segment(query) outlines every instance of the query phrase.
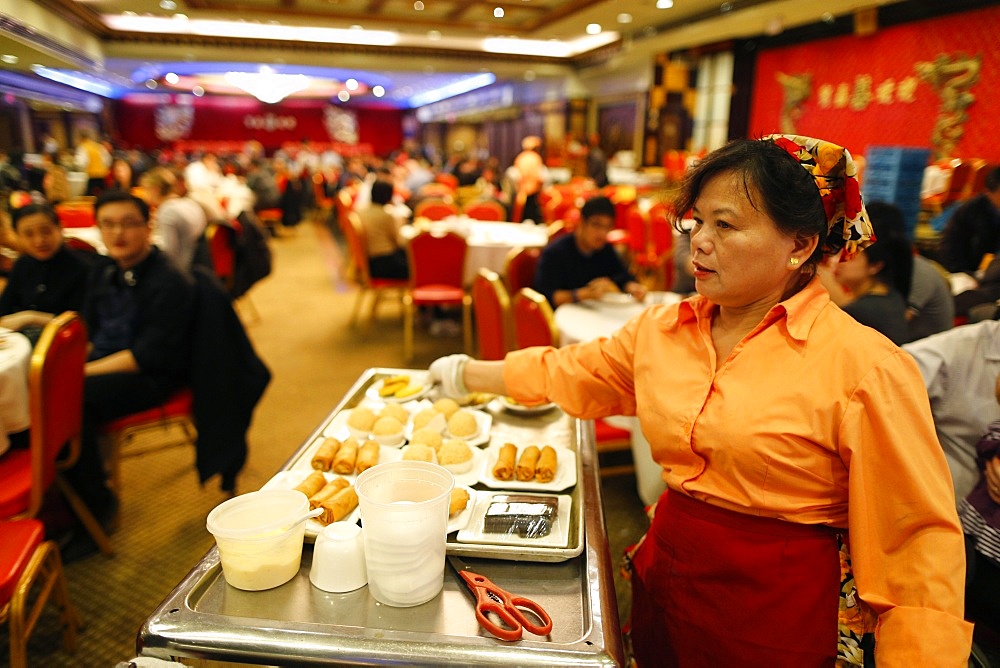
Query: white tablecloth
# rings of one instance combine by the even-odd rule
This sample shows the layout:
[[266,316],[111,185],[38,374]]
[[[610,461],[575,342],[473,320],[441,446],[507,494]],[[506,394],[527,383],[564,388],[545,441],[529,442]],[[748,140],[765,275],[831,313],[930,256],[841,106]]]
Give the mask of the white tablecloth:
[[[541,247],[546,245],[548,239],[546,226],[505,222],[478,221],[461,217],[432,222],[427,225],[431,231],[453,231],[466,237],[468,245],[464,274],[464,278],[467,285],[472,283],[480,268],[485,267],[501,275],[504,273],[504,262],[509,251],[515,247]],[[401,235],[408,239],[414,237],[421,229],[416,225],[402,227]]]
[[[555,309],[555,321],[560,333],[561,346],[596,338],[609,336],[649,305],[656,303],[672,303],[682,300],[681,294],[653,292],[648,295],[645,303],[635,302],[610,303],[597,301],[586,301],[575,304],[565,304]],[[666,488],[661,475],[661,467],[653,461],[648,441],[642,432],[637,418],[633,416],[617,416],[605,419],[610,423],[629,430],[632,434],[631,445],[636,476],[638,495],[645,505],[649,505],[655,502]]]
[[27,429],[30,424],[30,416],[28,394],[28,373],[32,348],[31,344],[25,336],[0,327],[0,453],[5,452],[9,446],[8,434],[16,433]]

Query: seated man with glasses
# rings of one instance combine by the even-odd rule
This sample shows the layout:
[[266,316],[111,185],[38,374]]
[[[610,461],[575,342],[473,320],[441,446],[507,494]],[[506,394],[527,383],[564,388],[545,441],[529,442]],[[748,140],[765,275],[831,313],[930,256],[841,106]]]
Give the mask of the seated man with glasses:
[[629,271],[613,247],[607,243],[607,234],[615,227],[615,206],[608,197],[598,196],[587,201],[581,209],[581,222],[572,233],[562,236],[545,248],[540,256],[533,284],[534,289],[546,297],[553,307],[588,299],[599,299],[608,293],[625,292],[640,300],[645,296],[646,290]]
[[107,249],[108,263],[93,273],[82,313],[86,321],[91,347],[85,369],[84,415],[80,460],[68,473],[69,480],[98,518],[111,520],[117,509],[117,501],[107,486],[97,440],[99,426],[106,421],[159,405],[186,382],[189,370],[191,338],[189,334],[196,301],[194,281],[174,265],[162,251],[153,245],[148,205],[141,199],[123,191],[105,191],[95,201],[95,217]]

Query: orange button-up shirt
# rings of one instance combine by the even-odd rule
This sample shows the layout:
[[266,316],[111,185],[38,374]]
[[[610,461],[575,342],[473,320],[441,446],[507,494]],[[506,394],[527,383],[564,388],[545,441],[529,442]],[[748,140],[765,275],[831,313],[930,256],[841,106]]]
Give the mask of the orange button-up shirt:
[[532,348],[508,354],[503,376],[511,395],[520,402],[554,401],[575,417],[590,418],[636,414],[669,489],[734,511],[802,523],[848,528],[855,581],[860,597],[879,614],[876,654],[880,666],[967,665],[973,626],[963,621],[964,547],[948,469],[936,437],[924,383],[912,358],[875,331],[859,324],[833,304],[816,279],[802,291],[772,308],[763,321],[734,348],[718,370],[710,331],[715,306],[699,295],[674,305],[650,307],[612,336],[563,348]]

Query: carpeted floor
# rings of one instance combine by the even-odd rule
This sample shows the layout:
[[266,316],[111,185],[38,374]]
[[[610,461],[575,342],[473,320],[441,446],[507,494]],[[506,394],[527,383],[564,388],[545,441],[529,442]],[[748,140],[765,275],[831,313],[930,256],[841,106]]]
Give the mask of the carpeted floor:
[[[376,366],[424,368],[438,356],[461,350],[461,338],[432,338],[425,332],[417,332],[414,361],[403,362],[399,307],[387,299],[374,326],[368,334],[348,325],[357,290],[343,279],[341,247],[324,226],[305,223],[273,240],[274,268],[272,275],[256,285],[238,307],[256,348],[273,373],[273,381],[258,406],[249,435],[249,459],[238,481],[238,492],[254,491],[273,475],[332,408],[365,369]],[[199,486],[192,447],[178,447],[124,460],[121,527],[112,537],[118,554],[110,559],[97,554],[66,565],[70,596],[86,621],[75,656],[62,651],[51,605],[39,623],[29,645],[29,666],[112,667],[135,656],[135,635],[146,618],[214,543],[204,524],[208,511],[226,498],[215,479]],[[645,531],[645,518],[630,475],[604,480],[605,510],[612,555],[619,555]],[[7,626],[0,630],[0,667],[9,663]],[[617,593],[623,621],[628,611],[627,592],[620,582]]]

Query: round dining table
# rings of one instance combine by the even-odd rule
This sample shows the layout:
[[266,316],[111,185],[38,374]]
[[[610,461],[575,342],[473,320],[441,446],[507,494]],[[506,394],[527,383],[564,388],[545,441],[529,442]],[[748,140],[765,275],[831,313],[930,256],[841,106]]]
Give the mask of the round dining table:
[[488,268],[500,275],[504,275],[504,266],[507,255],[513,247],[544,247],[548,241],[548,234],[545,225],[539,225],[505,222],[481,221],[459,216],[438,221],[416,222],[401,229],[401,234],[408,240],[424,229],[434,232],[452,231],[466,238],[468,244],[464,272],[465,284],[470,286],[481,268]]
[[[602,337],[609,337],[629,320],[651,305],[676,303],[683,299],[682,295],[669,292],[650,292],[643,301],[633,300],[626,295],[618,294],[609,295],[605,300],[586,300],[576,303],[560,305],[554,312],[556,325],[560,335],[560,345],[566,345]],[[613,416],[605,420],[617,427],[628,429],[631,433],[631,447],[635,471],[638,495],[645,505],[652,505],[666,488],[661,475],[661,468],[652,458],[649,443],[642,431],[638,419],[634,416]]]
[[28,429],[30,422],[28,376],[32,346],[28,338],[19,333],[0,327],[0,455],[10,447],[8,435]]

